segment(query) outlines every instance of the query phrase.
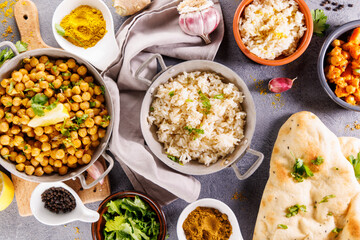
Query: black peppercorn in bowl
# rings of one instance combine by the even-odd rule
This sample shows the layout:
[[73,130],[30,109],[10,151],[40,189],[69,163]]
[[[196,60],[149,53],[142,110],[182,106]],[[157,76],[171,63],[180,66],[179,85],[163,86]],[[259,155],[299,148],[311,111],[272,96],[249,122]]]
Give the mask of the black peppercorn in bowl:
[[53,183],[42,183],[37,186],[34,190],[31,196],[30,203],[30,207],[33,214],[35,218],[43,224],[55,226],[56,225],[62,225],[71,222],[79,220],[85,222],[96,222],[100,217],[98,213],[85,207],[83,203],[80,198],[74,190],[65,184],[61,182],[55,182]]
[[[105,233],[104,231],[107,221],[116,221],[115,217],[119,214],[115,213],[109,215],[109,202],[119,201],[112,205],[117,207],[116,211],[121,211],[122,215],[125,211],[126,206],[118,202],[123,200],[128,199],[130,205],[144,206],[144,210],[151,212],[151,217],[157,222],[158,230],[157,240],[165,240],[167,231],[166,222],[165,216],[162,210],[160,205],[156,203],[153,199],[142,193],[135,191],[121,191],[113,194],[108,197],[99,205],[98,212],[100,215],[100,219],[96,222],[93,223],[91,229],[93,240],[105,240]],[[150,222],[147,215],[145,218],[146,220],[141,224],[143,225],[147,224],[146,221]],[[129,221],[125,218],[125,224]],[[126,216],[131,216],[131,212],[130,214]]]

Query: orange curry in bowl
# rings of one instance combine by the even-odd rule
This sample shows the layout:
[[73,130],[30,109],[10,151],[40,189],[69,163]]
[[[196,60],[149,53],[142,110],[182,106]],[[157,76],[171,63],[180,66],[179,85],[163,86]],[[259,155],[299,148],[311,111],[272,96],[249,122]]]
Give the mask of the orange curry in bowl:
[[325,68],[325,75],[329,83],[335,84],[335,93],[337,97],[341,98],[348,103],[354,105],[360,105],[360,85],[359,87],[360,79],[360,27],[355,29],[349,38],[347,42],[337,39],[332,42],[333,49],[328,53],[327,61],[327,65]]

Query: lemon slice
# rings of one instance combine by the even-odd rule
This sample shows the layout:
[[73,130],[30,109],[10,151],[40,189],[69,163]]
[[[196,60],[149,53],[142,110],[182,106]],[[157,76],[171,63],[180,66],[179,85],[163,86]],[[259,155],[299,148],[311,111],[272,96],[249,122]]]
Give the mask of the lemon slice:
[[35,116],[28,124],[28,126],[35,128],[36,127],[53,125],[58,123],[64,121],[65,118],[69,118],[70,116],[66,108],[63,104],[59,103],[58,103],[56,107],[54,109],[50,110],[45,110],[45,112],[44,116],[38,117],[40,116]]
[[7,208],[11,203],[14,197],[14,188],[13,184],[10,179],[7,175],[0,171],[0,211],[1,211]]

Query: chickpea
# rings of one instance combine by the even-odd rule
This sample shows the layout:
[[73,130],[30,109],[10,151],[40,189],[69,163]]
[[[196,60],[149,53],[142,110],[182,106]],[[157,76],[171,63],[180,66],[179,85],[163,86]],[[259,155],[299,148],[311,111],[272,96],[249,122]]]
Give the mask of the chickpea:
[[71,98],[72,96],[72,89],[69,88],[65,90],[64,93],[67,98]]
[[100,142],[99,141],[95,141],[91,143],[92,147],[94,147],[94,148],[100,145]]
[[0,154],[0,155],[5,156],[5,155],[9,155],[10,151],[7,147],[3,147],[2,149],[1,147]]
[[76,63],[74,59],[69,59],[66,63],[69,69],[70,67],[71,69],[75,67]]
[[97,134],[98,133],[94,134],[90,136],[92,142],[93,141],[97,141],[99,139],[99,135]]
[[64,94],[63,93],[58,93],[57,96],[57,98],[60,100],[58,101],[62,103],[66,101],[66,98]]
[[49,60],[50,59],[46,56],[42,56],[39,58],[39,62],[45,65]]
[[49,88],[49,84],[45,79],[43,82],[42,80],[39,84],[39,86],[41,89],[45,89]]
[[11,140],[9,136],[7,135],[2,135],[0,138],[0,144],[3,145],[9,145]]
[[14,151],[10,152],[9,160],[10,158],[11,161],[15,161],[16,157],[17,157],[18,153]]
[[20,106],[21,104],[21,100],[22,102],[21,98],[17,97],[16,96],[13,100],[13,106]]
[[21,100],[21,104],[24,106],[28,105],[27,104],[30,100],[27,98],[25,98]]
[[58,66],[58,70],[61,72],[66,72],[68,70],[68,66],[64,63],[60,63]]
[[28,75],[30,79],[30,80],[35,82],[36,80],[36,69],[32,69]]
[[24,147],[24,148],[23,152],[26,153],[31,153],[32,151],[31,146],[28,144],[27,143]]
[[35,137],[35,134],[33,130],[30,131],[26,133],[28,137],[32,137],[30,138]]
[[76,151],[77,150],[73,147],[71,145],[68,149],[67,147],[67,153],[72,154],[70,155],[74,155]]
[[78,82],[80,80],[80,76],[77,74],[75,73],[71,75],[70,80],[72,82]]
[[47,82],[51,82],[55,81],[55,76],[51,75],[46,75],[45,79]]
[[44,63],[40,63],[36,66],[36,70],[39,72],[44,72],[45,70],[45,64]]
[[37,156],[36,155],[34,159],[40,163],[41,162],[42,162],[44,157],[42,153],[40,154]]
[[39,155],[41,151],[39,148],[35,147],[33,149],[32,147],[31,154],[33,157],[34,157]]
[[77,131],[71,131],[70,134],[71,139],[78,139],[78,135]]
[[43,135],[44,131],[45,130],[41,127],[36,127],[34,130],[35,135],[39,136]]
[[25,84],[21,82],[20,82],[16,84],[15,85],[15,90],[19,92],[21,92],[25,90]]
[[101,127],[98,131],[99,138],[101,138],[105,137],[106,133],[106,130],[105,129],[101,129]]
[[92,83],[94,81],[92,76],[86,76],[84,79],[84,81],[88,83]]
[[35,66],[39,64],[39,60],[37,58],[33,57],[30,59],[30,64],[32,68],[33,68],[37,67]]
[[32,68],[30,64],[28,63],[27,62],[24,66],[24,68],[28,71],[30,71]]
[[26,115],[27,115],[31,118],[35,117],[35,114],[32,108],[28,108],[26,111]]
[[16,165],[16,169],[21,172],[23,172],[25,169],[25,164],[21,163],[20,163]]
[[80,148],[82,143],[81,142],[79,139],[75,139],[73,142],[74,148]]
[[89,127],[87,131],[89,135],[93,135],[97,133],[98,129],[98,128],[95,124],[94,126],[90,128]]
[[20,154],[18,154],[15,159],[16,162],[19,163],[24,163],[26,161],[26,157],[24,155]]
[[1,84],[1,87],[5,88],[10,84],[10,80],[8,79],[4,79],[2,80],[0,86]]
[[24,125],[27,125],[28,124],[30,120],[29,116],[25,115],[23,115],[20,120],[20,123]]
[[85,121],[85,125],[88,129],[89,128],[93,127],[95,123],[94,120],[94,119],[88,117]]
[[49,139],[48,135],[43,134],[43,136],[42,134],[39,138],[39,141],[43,143],[46,142],[50,141],[49,140]]
[[[0,100],[2,104],[6,107],[11,107],[12,105],[12,98],[8,96],[2,96]],[[79,95],[80,99],[81,99],[81,98]]]
[[5,133],[6,132],[9,130],[9,124],[6,122],[0,122],[0,131]]
[[51,134],[53,131],[54,130],[52,126],[45,126],[44,129],[45,134]]
[[52,165],[53,167],[55,160],[52,158],[50,158],[49,161],[49,165]]
[[62,81],[59,79],[55,79],[53,82],[54,89],[55,88],[57,89],[61,87]]
[[[24,141],[23,137],[19,136],[15,136],[13,142],[15,147],[16,146],[20,146]],[[14,126],[13,127],[14,129]]]
[[30,78],[28,74],[24,75],[22,79],[22,83],[25,83],[30,80]]
[[77,163],[77,158],[74,156],[69,156],[67,159],[69,165],[73,165]]
[[77,111],[75,115],[77,115],[75,116],[80,118],[82,115],[83,117],[84,112],[80,110],[78,111]]
[[74,95],[73,97],[72,95],[72,100],[78,103],[82,102],[82,99],[80,95]]
[[55,158],[58,159],[63,159],[65,156],[65,151],[62,149],[58,149],[56,152]]
[[84,151],[85,150],[81,149],[75,152],[75,154],[76,158],[81,159],[84,153]]
[[82,76],[86,75],[87,71],[87,68],[85,66],[81,66],[77,69],[77,73],[81,76]]
[[[12,106],[11,109],[11,113],[14,114],[15,114],[20,110],[20,106]],[[11,119],[12,118],[13,118],[14,115],[12,115]]]
[[89,136],[87,136],[83,138],[82,137],[82,141],[83,145],[87,145],[91,143],[91,140]]
[[38,166],[35,170],[35,173],[33,173],[37,176],[42,176],[44,173],[43,168],[39,166],[39,168]]
[[75,95],[77,95],[81,94],[81,90],[79,86],[74,86],[72,89],[72,93]]
[[22,73],[18,71],[14,71],[12,74],[12,79],[17,82],[21,82],[22,78],[23,78],[23,74]]
[[2,119],[4,117],[5,113],[3,109],[1,107],[0,110],[0,119]]
[[26,125],[25,127],[25,125],[23,126],[22,127],[22,132],[26,133],[32,130],[32,128]]
[[36,167],[41,163],[35,160],[36,159],[31,159],[31,161],[30,161],[33,166]]
[[90,106],[89,102],[85,101],[87,102],[81,102],[80,104],[80,108],[83,110],[89,109],[90,107]]
[[97,95],[101,95],[102,93],[100,86],[95,86],[94,89],[94,93]]
[[26,82],[25,81],[25,85],[26,89],[29,89],[34,88],[32,87],[36,84],[31,80],[30,80]]
[[84,154],[82,158],[82,162],[85,164],[88,164],[91,160],[91,155],[87,154]]
[[86,128],[82,128],[78,130],[78,135],[83,138],[84,137],[87,135],[87,131]]
[[95,97],[97,98],[96,99],[102,103],[105,102],[104,95],[99,95]]
[[26,165],[25,168],[25,173],[28,175],[33,175],[33,174],[35,170],[34,166],[28,165]]
[[95,124],[100,125],[101,125],[101,124],[103,121],[102,117],[100,116],[96,116],[94,119]]
[[43,169],[46,174],[51,174],[54,170],[52,166],[48,165],[43,168]]
[[62,165],[62,161],[60,160],[55,160],[54,162],[54,166],[58,168],[60,168]]
[[58,171],[59,175],[63,175],[67,174],[68,170],[68,167],[66,166],[61,166]]
[[75,112],[79,110],[80,106],[79,103],[71,103],[71,110]]

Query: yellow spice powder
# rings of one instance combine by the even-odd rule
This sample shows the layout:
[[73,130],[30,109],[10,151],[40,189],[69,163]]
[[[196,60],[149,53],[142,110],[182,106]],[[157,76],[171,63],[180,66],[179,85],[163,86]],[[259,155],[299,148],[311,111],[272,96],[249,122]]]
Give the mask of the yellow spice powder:
[[103,38],[107,31],[106,28],[106,22],[104,19],[102,12],[97,9],[91,7],[86,5],[82,5],[75,9],[68,15],[63,18],[60,25],[65,31],[65,37],[68,41],[77,46],[85,48],[89,48],[94,46]]

